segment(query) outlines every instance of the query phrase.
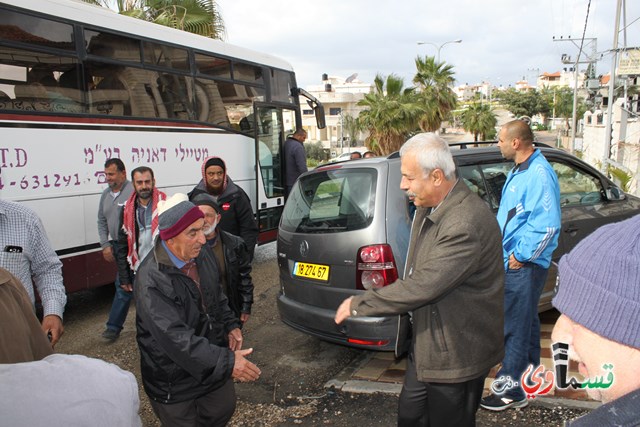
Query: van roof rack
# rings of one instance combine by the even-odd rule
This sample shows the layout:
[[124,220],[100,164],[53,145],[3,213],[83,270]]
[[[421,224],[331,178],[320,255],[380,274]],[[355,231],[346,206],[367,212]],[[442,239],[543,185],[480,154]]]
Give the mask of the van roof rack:
[[[469,146],[473,147],[476,145],[483,145],[488,146],[493,145],[497,145],[498,141],[494,140],[495,141],[488,141],[458,142],[454,142],[447,144],[450,146],[458,146],[462,149],[470,148]],[[535,141],[533,143],[536,147],[555,148],[547,144]]]

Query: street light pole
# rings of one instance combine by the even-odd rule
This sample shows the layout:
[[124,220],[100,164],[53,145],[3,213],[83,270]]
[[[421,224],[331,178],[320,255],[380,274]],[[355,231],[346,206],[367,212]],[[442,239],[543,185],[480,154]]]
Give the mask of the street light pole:
[[461,43],[463,39],[456,39],[458,40],[454,40],[448,41],[439,45],[435,43],[418,41],[417,44],[420,45],[428,44],[435,47],[437,50],[437,61],[440,62],[440,52],[443,47],[448,44],[455,43]]

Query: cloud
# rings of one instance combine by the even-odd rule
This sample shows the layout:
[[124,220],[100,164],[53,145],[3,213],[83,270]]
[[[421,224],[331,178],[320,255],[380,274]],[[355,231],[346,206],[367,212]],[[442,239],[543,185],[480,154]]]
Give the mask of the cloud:
[[[553,42],[553,36],[581,37],[589,0],[548,0],[524,2],[509,0],[478,1],[474,0],[406,0],[401,3],[381,0],[325,0],[321,2],[309,0],[218,0],[220,9],[227,26],[228,42],[281,57],[291,63],[296,71],[298,83],[302,87],[319,84],[323,73],[346,77],[357,71],[361,80],[371,82],[376,73],[387,74],[393,73],[405,78],[405,84],[409,85],[415,71],[414,60],[417,55],[437,55],[437,49],[429,45],[416,45],[419,40],[440,45],[446,41],[462,39],[461,44],[448,44],[441,49],[441,59],[454,65],[458,83],[477,83],[486,79],[497,85],[509,85],[525,76],[532,83],[537,73],[557,71],[565,67],[560,60],[562,52],[576,57],[579,49],[570,42]],[[616,4],[591,1],[586,37],[598,37],[598,50],[611,49]],[[628,45],[640,46],[640,21],[632,24],[628,30]],[[640,1],[627,2],[627,21],[631,22],[640,16]],[[606,59],[598,64],[599,73],[608,72],[610,60]]]

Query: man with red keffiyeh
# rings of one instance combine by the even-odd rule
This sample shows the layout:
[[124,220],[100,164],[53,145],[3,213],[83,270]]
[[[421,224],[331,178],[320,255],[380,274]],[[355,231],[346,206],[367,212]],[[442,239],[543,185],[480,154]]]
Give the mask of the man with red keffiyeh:
[[[158,232],[158,216],[157,207],[159,200],[166,200],[166,195],[155,187],[155,182],[153,170],[145,165],[132,170],[131,175],[134,191],[127,200],[121,214],[121,227],[119,231],[116,247],[116,259],[120,280],[120,286],[116,291],[109,316],[108,328],[103,334],[104,338],[114,341],[118,338],[127,315],[132,296],[134,277],[140,263],[153,247],[153,241]],[[116,325],[118,329],[112,326]]]

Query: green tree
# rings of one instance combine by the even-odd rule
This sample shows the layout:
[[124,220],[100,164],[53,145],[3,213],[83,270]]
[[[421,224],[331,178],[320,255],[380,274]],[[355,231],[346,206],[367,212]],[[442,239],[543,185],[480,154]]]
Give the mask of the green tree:
[[469,106],[462,114],[462,120],[463,128],[474,135],[474,141],[478,141],[480,135],[482,140],[493,139],[496,132],[495,128],[497,124],[497,118],[490,105],[486,104],[474,103]]
[[501,104],[509,111],[517,117],[525,116],[532,117],[537,114],[545,116],[549,113],[550,109],[548,103],[545,103],[543,98],[540,93],[535,89],[524,91],[519,91],[513,88],[509,88],[501,93],[500,96]]
[[414,88],[405,88],[403,79],[392,74],[385,78],[377,74],[374,80],[374,90],[359,101],[358,105],[366,107],[358,116],[362,129],[368,130],[369,135],[365,141],[367,148],[379,155],[385,155],[398,150],[411,132],[416,131],[418,119],[424,114],[424,106],[418,101]]
[[[573,89],[568,87],[561,87],[555,90],[555,95],[552,100],[552,106],[555,112],[555,117],[560,117],[565,119],[565,129],[567,131],[576,124],[570,123],[573,115]],[[578,97],[577,108],[577,116],[578,121],[583,116],[587,109],[583,98]]]
[[415,61],[416,71],[413,82],[418,88],[420,101],[424,103],[425,111],[419,121],[419,125],[422,130],[428,132],[438,130],[442,122],[446,120],[450,112],[456,108],[457,102],[457,98],[450,86],[455,82],[454,75],[453,66],[449,65],[444,62],[437,62],[434,57],[427,56],[423,57],[418,56]]
[[[307,163],[312,163],[316,165],[321,162],[328,160],[328,155],[327,150],[324,149],[321,142],[315,142],[313,143],[305,143],[304,145],[307,158]],[[309,160],[313,160],[313,162],[309,162]]]
[[83,0],[89,3],[111,8],[121,14],[134,17],[151,22],[220,40],[224,39],[225,35],[224,21],[214,0]]
[[342,136],[347,136],[349,140],[351,146],[354,146],[354,142],[357,142],[360,129],[360,124],[358,118],[348,114],[343,113],[342,120],[342,127],[344,135]]

